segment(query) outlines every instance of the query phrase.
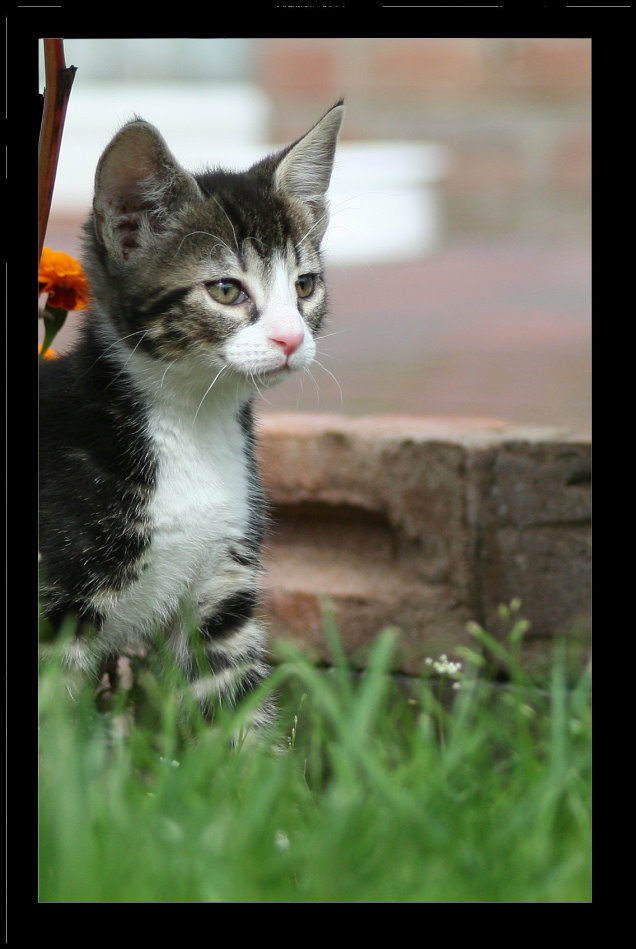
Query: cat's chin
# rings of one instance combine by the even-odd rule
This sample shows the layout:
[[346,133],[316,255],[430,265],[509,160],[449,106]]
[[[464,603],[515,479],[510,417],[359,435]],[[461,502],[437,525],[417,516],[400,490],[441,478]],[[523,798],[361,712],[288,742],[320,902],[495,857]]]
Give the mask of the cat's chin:
[[276,385],[293,375],[295,370],[288,365],[251,374],[251,378],[257,387],[271,387]]
[[[294,367],[286,366],[263,370],[252,369],[226,364],[226,371],[219,373],[218,369],[214,369],[214,375],[219,377],[215,386],[241,397],[247,397],[262,390],[272,388],[294,375],[296,371]],[[208,381],[205,387],[209,387]]]
[[229,363],[229,367],[234,375],[241,377],[247,381],[259,386],[268,385],[275,385],[294,375],[299,371],[305,368],[304,361],[301,366],[287,363],[269,368],[254,368],[247,366],[236,366]]

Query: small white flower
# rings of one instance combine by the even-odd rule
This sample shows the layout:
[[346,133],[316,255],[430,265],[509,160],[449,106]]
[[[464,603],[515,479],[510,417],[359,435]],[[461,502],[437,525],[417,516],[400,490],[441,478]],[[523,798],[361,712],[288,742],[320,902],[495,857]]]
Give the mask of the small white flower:
[[461,662],[454,662],[448,659],[447,654],[441,654],[438,660],[434,660],[430,658],[425,658],[425,664],[432,667],[435,672],[439,675],[454,678],[461,674],[461,670],[462,666]]
[[276,831],[274,838],[274,842],[277,849],[281,851],[285,851],[289,849],[290,845],[290,841],[288,836],[284,831],[278,830],[280,831]]

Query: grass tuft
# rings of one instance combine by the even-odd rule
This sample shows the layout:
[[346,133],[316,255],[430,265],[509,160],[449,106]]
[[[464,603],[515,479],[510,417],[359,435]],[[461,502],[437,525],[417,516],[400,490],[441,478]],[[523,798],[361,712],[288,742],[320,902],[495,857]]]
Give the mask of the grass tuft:
[[[477,650],[466,650],[465,672],[436,661],[443,673],[398,683],[390,673],[394,636],[389,630],[378,637],[364,673],[353,673],[333,626],[328,631],[337,661],[333,669],[319,669],[291,644],[279,644],[279,662],[267,687],[280,693],[282,712],[277,730],[266,743],[229,747],[249,708],[227,711],[211,728],[147,667],[139,675],[147,704],[136,718],[129,711],[130,692],[115,695],[110,710],[98,712],[90,687],[69,702],[60,664],[50,659],[42,671],[40,766],[40,901],[49,902],[590,902],[590,683],[587,671],[573,684],[567,680],[563,650],[556,648],[549,689],[535,689],[518,663],[519,624],[506,644],[496,643],[476,626],[473,631],[480,645],[499,650],[513,674],[508,686],[490,684],[478,676],[481,659]],[[119,737],[117,722],[128,714],[127,737]]]

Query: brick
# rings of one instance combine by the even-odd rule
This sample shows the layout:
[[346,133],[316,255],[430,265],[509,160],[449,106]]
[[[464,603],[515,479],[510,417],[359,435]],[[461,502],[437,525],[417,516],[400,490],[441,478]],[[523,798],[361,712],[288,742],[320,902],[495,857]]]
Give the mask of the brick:
[[515,41],[511,59],[511,84],[517,88],[522,87],[528,92],[560,98],[566,95],[589,95],[591,88],[591,40],[584,38],[529,38]]
[[338,92],[338,66],[339,60],[338,49],[331,40],[318,39],[270,39],[262,48],[261,72],[267,92],[275,97],[323,97],[325,108]]
[[589,622],[591,591],[590,511],[591,505],[591,448],[588,442],[512,442],[501,444],[493,460],[492,474],[487,493],[483,495],[484,510],[480,518],[482,525],[482,558],[475,568],[482,571],[480,586],[483,592],[484,624],[495,626],[498,605],[517,597],[522,600],[524,617],[532,623],[528,654],[535,665],[540,657],[539,644],[547,654],[550,639],[558,632],[569,638],[572,655],[584,658],[589,651]]
[[497,612],[500,603],[508,603],[515,597],[522,601],[522,616],[532,624],[524,642],[525,663],[536,667],[548,667],[553,637],[557,633],[565,639],[571,661],[580,668],[589,658],[590,644],[591,568],[590,525],[561,525],[527,529],[522,531],[509,527],[494,531],[484,545],[483,554],[484,626],[494,632],[498,629]]
[[589,442],[532,443],[511,441],[502,445],[497,452],[494,464],[490,514],[501,525],[510,525],[522,529],[533,526],[588,522],[590,509],[591,453]]
[[531,647],[542,656],[545,642],[585,618],[589,605],[589,444],[570,441],[554,428],[521,428],[493,419],[436,419],[390,416],[347,418],[337,416],[276,414],[263,418],[260,453],[267,491],[274,504],[274,527],[268,546],[266,610],[277,634],[298,639],[317,659],[330,660],[322,612],[328,603],[352,661],[364,665],[366,653],[381,630],[389,625],[399,630],[395,667],[411,674],[421,670],[424,658],[454,651],[471,640],[465,629],[469,619],[492,625],[498,604],[521,596],[525,615],[532,621]]
[[591,137],[589,125],[587,122],[585,126],[573,132],[564,139],[557,148],[553,160],[553,168],[552,172],[554,183],[557,187],[580,191],[589,196],[591,189]]
[[463,195],[485,189],[498,194],[521,193],[528,188],[528,173],[526,165],[526,156],[518,144],[513,142],[497,142],[492,140],[475,143],[464,143],[453,155],[453,160],[445,187],[455,194]]
[[371,86],[415,95],[427,91],[438,94],[446,92],[461,93],[472,93],[480,89],[484,77],[482,48],[478,39],[418,38],[384,38],[369,49],[368,76]]

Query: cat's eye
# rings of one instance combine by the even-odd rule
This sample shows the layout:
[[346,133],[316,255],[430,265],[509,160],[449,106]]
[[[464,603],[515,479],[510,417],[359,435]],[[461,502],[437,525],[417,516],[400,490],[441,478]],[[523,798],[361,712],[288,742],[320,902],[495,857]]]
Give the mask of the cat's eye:
[[222,279],[216,281],[207,283],[206,287],[213,299],[220,303],[231,305],[241,303],[247,299],[247,295],[239,282],[233,279]]
[[303,274],[297,279],[295,285],[298,297],[303,298],[309,297],[314,291],[317,279],[314,274]]

